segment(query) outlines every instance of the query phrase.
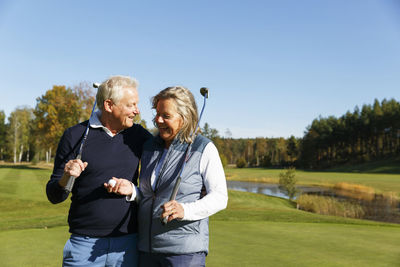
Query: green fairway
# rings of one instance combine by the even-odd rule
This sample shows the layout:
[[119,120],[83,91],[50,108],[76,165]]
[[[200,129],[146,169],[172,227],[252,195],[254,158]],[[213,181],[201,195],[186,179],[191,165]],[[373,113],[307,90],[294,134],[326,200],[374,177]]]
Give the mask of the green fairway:
[[70,201],[68,200],[61,204],[53,205],[47,200],[45,192],[45,186],[51,174],[51,170],[31,168],[18,165],[15,167],[0,166],[0,209],[1,213],[0,222],[0,230],[15,229],[40,228],[66,225],[67,215]]
[[399,266],[400,258],[399,250],[400,242],[400,229],[389,227],[377,227],[362,225],[351,225],[316,223],[257,222],[253,221],[243,222],[228,222],[218,221],[211,223],[211,240],[210,253],[207,259],[208,266],[329,266],[358,266],[362,267],[369,266]]
[[2,240],[0,247],[0,252],[1,266],[13,266],[17,267],[24,266],[47,267],[61,266],[62,262],[62,253],[64,245],[68,238],[69,238],[68,227],[65,226],[61,227],[43,229],[26,229],[22,230],[0,231],[0,240]]
[[[285,199],[243,192],[229,191],[229,201],[227,209],[211,217],[210,224],[210,252],[207,258],[207,266],[399,266],[400,258],[400,225],[314,214],[295,209],[295,204]],[[0,252],[1,266],[61,266],[62,250],[68,237],[67,216],[69,201],[56,205],[50,204],[45,195],[45,186],[51,171],[24,167],[20,168],[0,166],[0,240]],[[248,175],[254,170],[246,170]]]
[[[298,180],[298,184],[305,185],[312,185],[331,186],[340,182],[345,182],[353,184],[359,184],[375,188],[379,192],[393,192],[400,193],[400,174],[374,173],[356,173],[334,172],[315,172],[299,170],[296,170],[296,177]],[[237,168],[228,168],[225,170],[227,179],[231,180],[254,181],[274,183],[278,183],[279,179],[279,174],[283,171],[279,169],[247,168],[239,169]]]
[[372,222],[374,221],[359,220],[313,214],[294,209],[289,201],[278,198],[249,193],[230,191],[228,208],[212,217],[210,224],[210,253],[207,259],[208,266],[360,266],[399,266],[400,254],[400,225]]

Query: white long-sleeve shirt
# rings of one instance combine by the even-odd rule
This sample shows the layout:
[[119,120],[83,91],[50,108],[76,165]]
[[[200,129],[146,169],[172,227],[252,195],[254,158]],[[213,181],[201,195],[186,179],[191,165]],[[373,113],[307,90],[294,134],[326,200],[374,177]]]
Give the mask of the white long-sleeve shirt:
[[[227,186],[223,167],[217,149],[211,141],[206,146],[203,152],[200,163],[200,172],[203,178],[203,182],[207,193],[203,198],[194,202],[186,203],[180,203],[184,210],[184,216],[182,220],[186,220],[190,221],[203,219],[212,215],[221,210],[226,208],[228,199]],[[152,174],[151,181],[152,187],[154,189],[160,168],[165,158],[166,153],[165,149],[163,155]],[[132,201],[134,200],[139,201],[140,194],[136,191],[141,189],[134,187],[133,193],[131,197],[126,200]]]

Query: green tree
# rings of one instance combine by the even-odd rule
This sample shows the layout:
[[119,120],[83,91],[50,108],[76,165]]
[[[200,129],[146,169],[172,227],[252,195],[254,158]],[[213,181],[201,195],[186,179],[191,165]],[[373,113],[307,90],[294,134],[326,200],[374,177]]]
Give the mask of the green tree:
[[242,168],[246,167],[247,163],[245,159],[242,157],[238,159],[236,163],[237,168]]
[[289,157],[291,162],[292,162],[296,159],[297,159],[299,151],[299,146],[298,141],[293,135],[288,139],[287,144],[287,153]]
[[214,140],[215,138],[219,137],[218,135],[218,131],[216,129],[209,127],[211,126],[207,123],[205,123],[203,128],[201,129],[202,135],[210,139],[210,140]]
[[0,111],[0,160],[4,160],[4,155],[6,151],[6,143],[7,129],[7,125],[5,122],[5,115],[4,111]]
[[30,143],[31,131],[30,126],[33,120],[33,112],[31,108],[25,107],[19,107],[10,114],[9,121],[9,130],[7,135],[8,139],[9,151],[13,151],[13,163],[21,162],[24,154],[28,155],[27,156],[27,160],[29,160]]
[[288,194],[290,200],[292,200],[298,191],[296,187],[297,180],[295,177],[295,169],[293,168],[287,168],[286,171],[279,174],[279,184]]

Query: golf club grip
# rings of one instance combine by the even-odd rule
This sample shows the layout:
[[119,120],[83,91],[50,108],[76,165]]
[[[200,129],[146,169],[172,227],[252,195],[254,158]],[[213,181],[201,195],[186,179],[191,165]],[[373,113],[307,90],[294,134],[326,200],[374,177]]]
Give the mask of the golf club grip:
[[[172,192],[170,197],[169,201],[175,200],[179,187],[181,181],[181,177],[179,176],[176,181]],[[167,216],[162,219],[162,224],[165,225],[168,223],[168,217],[170,216]]]
[[64,189],[65,189],[66,192],[69,193],[71,192],[74,185],[75,179],[77,179],[73,176],[70,176]]

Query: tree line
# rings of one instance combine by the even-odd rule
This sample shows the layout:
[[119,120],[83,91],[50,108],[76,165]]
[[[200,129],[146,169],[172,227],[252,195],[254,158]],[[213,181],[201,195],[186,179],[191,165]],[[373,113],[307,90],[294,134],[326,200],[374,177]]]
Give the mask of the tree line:
[[332,116],[325,118],[320,117],[311,123],[302,139],[301,158],[302,165],[309,168],[323,168],[330,167],[346,163],[356,163],[398,156],[400,153],[400,103],[393,99],[378,101],[376,98],[372,105],[364,104],[361,109],[356,106],[353,112],[348,111],[347,113],[337,118]]
[[400,103],[393,99],[379,101],[375,99],[373,104],[365,104],[360,108],[356,106],[353,112],[349,111],[339,117],[332,116],[315,118],[307,128],[302,138],[269,138],[236,139],[219,136],[216,130],[211,131],[206,129],[205,134],[213,140],[222,155],[223,160],[228,164],[235,164],[239,167],[293,167],[309,169],[322,169],[350,163],[350,164],[366,162],[400,155]]
[[[61,85],[55,85],[43,95],[37,98],[35,108],[24,106],[17,107],[10,115],[7,124],[4,111],[0,111],[0,160],[15,162],[45,161],[51,162],[60,139],[65,129],[85,120],[89,118],[95,99],[95,95],[88,82],[83,82],[71,88]],[[138,123],[145,123],[139,119]]]
[[[262,137],[256,138],[231,138],[232,134],[228,128],[223,137],[206,122],[201,130],[203,134],[214,142],[218,149],[224,165],[229,164],[234,164],[240,167],[264,167],[275,168],[290,167],[318,169],[330,167],[349,162],[354,163],[394,156],[400,154],[400,104],[393,99],[389,100],[384,99],[381,103],[376,99],[372,105],[364,104],[361,109],[356,106],[353,112],[349,111],[341,117],[330,116],[326,118],[320,117],[313,120],[311,124],[307,127],[303,137],[275,138]],[[95,95],[88,83],[83,82],[71,88],[61,85],[55,85],[43,95],[37,98],[35,108],[24,106],[18,107],[9,115],[7,123],[4,111],[0,111],[0,160],[14,162],[51,161],[58,143],[65,129],[89,118]],[[139,117],[136,121],[146,127],[146,122]],[[153,134],[155,129],[149,129]]]
[[29,162],[33,160],[37,161],[44,160],[49,162],[65,129],[89,117],[94,100],[94,94],[87,82],[84,82],[71,88],[55,85],[43,95],[36,99],[36,106],[34,109],[27,106],[22,106],[18,107],[12,112],[8,118],[8,123],[5,122],[5,115],[3,111],[0,111],[0,160],[18,162],[25,161]]

